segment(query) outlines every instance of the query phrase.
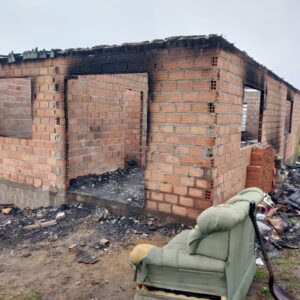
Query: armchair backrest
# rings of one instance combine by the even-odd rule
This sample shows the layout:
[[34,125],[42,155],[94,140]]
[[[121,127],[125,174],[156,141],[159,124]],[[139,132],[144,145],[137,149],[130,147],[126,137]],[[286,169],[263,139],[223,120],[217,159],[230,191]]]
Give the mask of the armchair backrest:
[[[253,201],[258,204],[264,199],[264,192],[257,188],[248,188],[228,200],[227,203],[211,207],[202,212],[197,219],[197,224],[194,229],[190,233],[188,239],[188,246],[190,254],[200,254],[205,255],[205,253],[216,256],[216,255],[225,260],[226,252],[229,253],[229,243],[233,233],[238,231],[235,227],[242,229],[245,222],[248,224],[249,220],[248,213],[249,215],[249,203]],[[223,246],[223,250],[218,252],[217,247],[219,247],[221,242]]]

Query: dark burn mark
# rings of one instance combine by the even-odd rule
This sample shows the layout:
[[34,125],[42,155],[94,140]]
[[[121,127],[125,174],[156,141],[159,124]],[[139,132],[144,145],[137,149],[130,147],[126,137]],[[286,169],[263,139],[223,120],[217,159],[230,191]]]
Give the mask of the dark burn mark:
[[295,91],[289,88],[287,91],[287,100],[290,101],[294,101],[294,97]]
[[[206,49],[221,49],[235,54],[241,57],[247,64],[245,76],[250,82],[254,82],[260,83],[260,90],[264,80],[262,75],[257,76],[258,73],[267,74],[277,80],[284,83],[293,91],[298,91],[298,90],[271,71],[251,58],[247,53],[240,50],[221,36],[216,35],[200,36],[179,36],[171,37],[159,40],[147,41],[136,43],[127,43],[120,45],[114,45],[110,46],[106,45],[97,46],[90,48],[82,48],[62,50],[58,49],[36,51],[38,50],[27,51],[24,59],[24,54],[18,54],[10,53],[8,56],[4,55],[0,55],[0,65],[7,65],[9,60],[14,64],[22,63],[28,61],[41,61],[58,57],[78,57],[78,65],[84,65],[87,60],[94,61],[94,67],[87,68],[78,66],[70,70],[70,74],[86,74],[90,72],[95,74],[123,72],[123,73],[136,72],[144,72],[148,68],[143,63],[152,59],[156,52],[164,49],[185,47],[186,48],[197,49],[198,53]],[[135,57],[135,61],[126,63],[128,57]],[[99,66],[97,62],[101,56],[101,61],[107,64]],[[115,65],[122,60],[124,64]],[[33,51],[33,55],[30,54]]]
[[260,70],[253,65],[248,62],[246,62],[245,66],[244,77],[245,85],[252,88],[259,90],[263,92],[265,88],[265,73]]

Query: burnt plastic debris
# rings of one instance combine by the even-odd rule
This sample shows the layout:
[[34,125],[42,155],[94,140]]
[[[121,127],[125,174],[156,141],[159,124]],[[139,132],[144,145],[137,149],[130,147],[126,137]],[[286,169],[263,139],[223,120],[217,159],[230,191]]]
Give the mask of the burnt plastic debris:
[[300,209],[300,190],[297,191],[287,198],[286,202],[291,205],[291,206],[296,208],[299,209]]

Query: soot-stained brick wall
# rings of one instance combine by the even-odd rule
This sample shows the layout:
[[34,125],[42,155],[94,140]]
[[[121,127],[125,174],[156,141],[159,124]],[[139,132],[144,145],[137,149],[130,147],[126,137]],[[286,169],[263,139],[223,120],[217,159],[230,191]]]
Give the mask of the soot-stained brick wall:
[[247,141],[248,140],[253,140],[258,138],[259,123],[260,103],[260,92],[258,91],[248,91],[246,90],[244,94],[244,104],[247,104],[247,106],[246,129],[244,134]]
[[194,47],[181,47],[125,52],[112,51],[108,54],[102,53],[92,56],[78,56],[52,59],[58,74],[65,74],[66,76],[83,75],[90,73],[111,73],[115,74],[143,72],[148,74],[149,84],[148,109],[148,125],[145,178],[146,204],[147,208],[192,218],[196,217],[201,211],[212,204],[211,192],[212,188],[212,147],[214,143],[214,137],[213,126],[215,118],[213,110],[218,80],[218,71],[216,67],[216,57],[217,49],[205,43],[205,46],[198,45]]
[[[68,95],[67,99],[69,128],[68,165],[69,165],[68,176],[69,179],[84,175],[93,174],[101,174],[108,171],[112,171],[124,167],[125,159],[135,159],[139,164],[144,165],[145,157],[145,145],[142,144],[143,137],[146,137],[146,131],[142,124],[146,124],[147,112],[142,110],[143,105],[147,108],[147,91],[148,87],[147,74],[139,74],[92,75],[80,76],[76,79],[72,79],[68,80]],[[145,98],[141,98],[141,93]]]
[[[14,181],[23,182],[47,189],[65,189],[68,181],[68,122],[67,80],[74,80],[73,76],[128,73],[148,73],[149,93],[147,105],[148,109],[148,117],[142,121],[148,123],[147,135],[142,138],[142,145],[146,149],[145,170],[146,208],[194,218],[204,209],[215,203],[223,202],[245,187],[247,167],[250,163],[252,146],[240,148],[241,134],[243,93],[245,85],[261,90],[264,94],[263,113],[263,124],[260,130],[260,139],[262,143],[269,143],[275,148],[278,154],[289,160],[294,158],[299,140],[300,100],[298,91],[271,72],[251,59],[221,37],[198,37],[176,38],[149,43],[126,45],[118,47],[97,47],[87,51],[79,50],[59,53],[51,58],[25,61],[16,56],[16,64],[0,63],[0,78],[31,77],[33,89],[33,130],[32,139],[22,139],[0,138],[0,177]],[[285,106],[288,93],[294,97],[291,133],[284,135]]]
[[215,203],[222,202],[235,194],[245,187],[247,167],[250,163],[252,148],[258,145],[240,147],[242,109],[244,89],[245,85],[249,87],[261,90],[264,95],[262,113],[261,144],[269,144],[275,149],[276,153],[287,161],[295,159],[297,146],[299,143],[300,125],[299,106],[299,93],[294,94],[293,123],[291,133],[285,136],[284,129],[286,102],[290,87],[278,79],[268,74],[264,68],[255,66],[252,60],[239,54],[222,50],[219,55],[220,83],[216,108],[218,112],[216,126],[217,135],[214,155],[215,161],[215,167],[213,171],[214,183],[214,199]]

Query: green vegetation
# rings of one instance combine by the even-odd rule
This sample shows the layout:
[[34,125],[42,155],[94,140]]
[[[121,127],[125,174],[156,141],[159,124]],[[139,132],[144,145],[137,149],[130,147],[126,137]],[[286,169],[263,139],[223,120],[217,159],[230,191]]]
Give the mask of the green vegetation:
[[300,268],[299,264],[300,258],[300,251],[296,250],[290,250],[288,251],[284,251],[284,253],[278,257],[274,258],[273,261],[278,279],[285,284],[289,291],[293,292],[297,291],[300,292]]
[[0,286],[0,299],[3,300],[42,300],[42,296],[40,293],[34,292],[26,292],[16,295],[12,295],[13,291],[13,289],[10,289],[6,287]]
[[38,293],[34,292],[30,293],[28,293],[19,295],[12,298],[12,300],[40,300],[42,299],[42,295]]
[[[298,250],[285,250],[276,257],[272,258],[272,263],[276,280],[280,285],[288,290],[291,294],[296,295],[300,294],[300,251]],[[249,297],[246,299],[253,300],[260,299],[269,300],[273,299],[269,291],[268,286],[268,273],[266,267],[258,267],[256,273],[255,279],[251,289]]]
[[258,295],[259,296],[266,300],[272,300],[273,298],[269,290],[268,286],[265,286],[263,287],[259,290]]
[[266,282],[268,277],[268,273],[266,269],[264,268],[257,268],[256,272],[255,279],[257,282]]

